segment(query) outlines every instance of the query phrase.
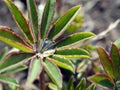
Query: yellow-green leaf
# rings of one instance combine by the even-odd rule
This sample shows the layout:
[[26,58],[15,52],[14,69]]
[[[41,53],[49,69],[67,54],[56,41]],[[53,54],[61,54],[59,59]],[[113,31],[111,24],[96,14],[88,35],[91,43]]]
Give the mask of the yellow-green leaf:
[[67,47],[71,45],[73,45],[80,42],[81,41],[91,38],[96,35],[90,32],[78,32],[80,33],[76,33],[69,36],[68,37],[61,40],[56,44],[56,47],[59,48]]
[[67,58],[73,58],[77,59],[82,58],[89,58],[90,57],[89,53],[85,50],[80,48],[72,48],[68,49],[57,49],[55,53],[56,55],[60,55]]
[[45,60],[44,63],[44,68],[46,72],[50,78],[58,87],[60,90],[62,87],[62,76],[58,67],[49,61],[47,60]]
[[34,36],[37,40],[38,36],[38,14],[35,2],[34,0],[27,0],[28,10],[29,15],[28,13],[29,17],[29,18],[31,22],[32,29],[33,29]]
[[80,6],[76,6],[74,7],[69,10],[60,18],[55,22],[49,34],[48,38],[51,39],[55,40],[57,38],[65,31],[67,27],[73,20],[78,13],[80,9]]
[[86,85],[86,81],[84,77],[77,86],[75,90],[85,90]]
[[33,50],[31,46],[26,43],[28,42],[24,41],[24,40],[21,36],[14,32],[10,29],[9,28],[4,26],[0,26],[0,41],[1,41],[11,46],[19,49],[20,50],[21,50],[25,52],[33,52]]
[[21,12],[15,5],[11,0],[4,0],[6,4],[11,12],[12,15],[20,30],[23,34],[26,40],[31,44],[34,42],[32,33],[30,29],[27,21]]
[[60,67],[71,71],[71,72],[75,72],[75,70],[74,66],[70,60],[60,56],[55,55],[49,58],[46,58],[55,64]]
[[55,0],[47,0],[47,2],[45,6],[42,19],[41,26],[41,36],[42,38],[46,37],[47,33],[48,33],[49,27],[53,17],[55,5],[53,4],[55,4]]

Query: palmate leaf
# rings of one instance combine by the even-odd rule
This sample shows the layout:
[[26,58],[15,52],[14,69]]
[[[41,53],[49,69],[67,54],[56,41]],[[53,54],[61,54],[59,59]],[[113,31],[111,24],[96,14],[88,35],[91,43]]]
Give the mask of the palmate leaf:
[[33,82],[40,74],[42,69],[41,62],[39,58],[36,59],[31,61],[30,68],[29,67],[29,72],[27,80],[28,85],[29,83],[33,83]]
[[55,0],[47,0],[47,2],[45,6],[42,19],[41,26],[41,37],[44,38],[45,38],[48,32],[50,24],[52,20],[54,12],[55,4]]
[[102,48],[99,48],[97,49],[101,63],[105,71],[108,75],[113,77],[114,79],[115,77],[115,71],[113,63],[111,58],[109,54]]
[[4,42],[13,47],[18,48],[18,49],[23,51],[26,52],[33,52],[33,50],[30,45],[27,44],[27,42],[25,42],[23,38],[16,33],[12,31],[12,30],[7,27],[3,26],[0,26],[0,41]]
[[78,32],[80,33],[76,33],[71,35],[66,38],[65,38],[58,42],[55,46],[58,48],[62,48],[67,47],[74,44],[79,43],[79,42],[93,37],[94,36],[96,35],[90,32]]
[[30,59],[31,56],[32,58],[33,54],[27,53],[11,53],[9,54],[8,54],[0,64],[0,73],[5,72],[7,70],[9,70],[18,66],[20,66],[24,64],[22,63],[26,61],[23,60]]
[[81,48],[71,48],[69,49],[56,49],[55,55],[60,55],[67,58],[72,58],[76,59],[83,58],[89,58],[90,57],[89,53],[85,50]]
[[0,53],[0,62],[2,62],[2,61],[5,57],[7,55],[8,49],[7,47],[3,49]]
[[55,40],[57,38],[64,32],[67,27],[73,20],[78,13],[80,9],[80,6],[76,6],[72,8],[68,11],[59,19],[55,22],[49,34],[48,38],[51,39]]
[[84,77],[77,86],[75,90],[85,90],[86,85],[86,81]]
[[16,80],[12,78],[10,78],[6,76],[0,76],[0,82],[4,82],[4,83],[13,85],[18,86],[19,86]]
[[103,87],[112,88],[113,88],[115,83],[114,83],[113,79],[105,74],[98,74],[88,77],[88,80],[94,83]]
[[58,66],[65,69],[69,70],[74,73],[75,71],[75,70],[74,66],[70,60],[60,56],[56,55],[53,56],[48,58],[46,58]]
[[29,15],[28,13],[29,17],[29,20],[31,20],[31,23],[34,34],[34,36],[37,40],[38,36],[38,14],[35,2],[34,0],[27,0],[28,11]]
[[12,14],[14,19],[15,19],[15,21],[17,24],[20,30],[23,34],[26,40],[31,44],[34,42],[32,32],[31,32],[28,24],[25,18],[18,8],[15,6],[11,0],[4,0],[5,2]]
[[115,75],[115,79],[120,79],[120,56],[118,48],[113,44],[112,45],[111,50],[111,54],[110,55],[112,59],[115,70],[114,69]]
[[50,78],[58,87],[60,90],[62,87],[62,76],[58,67],[51,63],[50,61],[46,60],[44,62],[44,68],[46,72]]

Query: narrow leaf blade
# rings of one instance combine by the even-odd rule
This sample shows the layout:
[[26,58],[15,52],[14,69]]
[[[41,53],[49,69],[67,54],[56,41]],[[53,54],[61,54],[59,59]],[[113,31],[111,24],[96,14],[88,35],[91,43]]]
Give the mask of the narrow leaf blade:
[[59,68],[50,62],[51,61],[45,60],[44,63],[44,68],[46,72],[50,78],[58,87],[60,90],[62,87],[62,76],[59,69],[57,69]]
[[51,83],[49,83],[48,86],[50,89],[51,90],[59,90],[57,86],[55,84]]
[[105,71],[108,75],[113,77],[114,79],[115,76],[113,63],[109,54],[102,48],[98,48],[97,50],[100,58],[101,63]]
[[50,32],[48,38],[50,39],[54,38],[52,39],[54,40],[60,36],[65,30],[67,27],[73,20],[78,13],[80,9],[80,6],[76,6],[72,8],[64,14],[61,18],[57,20],[57,23],[56,21]]
[[112,78],[108,76],[105,74],[98,74],[88,77],[88,80],[94,83],[103,87],[112,88],[114,87],[114,83],[113,79],[110,79]]
[[4,76],[0,76],[0,81],[6,83],[7,84],[11,84],[17,86],[19,86],[16,80],[15,79]]
[[0,63],[0,72],[6,72],[4,71],[9,70],[16,67],[17,66],[21,66],[21,63],[23,65],[24,60],[29,59],[34,55],[30,53],[11,53],[7,55],[5,59],[4,59],[2,63]]
[[72,58],[76,59],[83,58],[89,58],[90,57],[89,53],[85,50],[80,48],[72,48],[68,49],[57,49],[55,53],[56,55],[60,55],[66,58]]
[[27,42],[25,42],[23,38],[16,33],[14,32],[9,28],[4,26],[0,26],[0,41],[1,41],[11,46],[19,49],[25,52],[33,52],[33,51],[30,45],[27,44]]
[[96,85],[92,84],[85,90],[95,90],[95,86]]
[[0,62],[2,62],[2,61],[5,57],[7,55],[8,49],[7,47],[3,49],[0,53]]
[[29,15],[28,13],[29,17],[29,20],[30,18],[32,25],[31,23],[32,27],[34,33],[34,37],[38,38],[38,14],[35,2],[34,0],[27,0],[28,10]]
[[14,19],[16,22],[19,28],[23,34],[26,40],[31,44],[34,42],[32,32],[31,32],[28,24],[25,18],[21,12],[15,5],[11,0],[4,0],[5,2],[12,14]]
[[114,69],[115,74],[115,78],[118,79],[120,79],[120,56],[118,48],[113,44],[112,43],[111,53],[111,57],[114,65],[115,71]]
[[86,81],[84,77],[77,86],[76,89],[77,90],[85,90],[86,85]]
[[29,70],[28,78],[27,79],[27,83],[33,83],[34,80],[40,75],[42,68],[41,64],[40,59],[34,59],[36,60],[32,60],[31,63]]
[[74,66],[71,61],[65,58],[60,56],[55,55],[49,58],[46,59],[51,60],[51,62],[52,62],[58,66],[65,69],[72,71],[70,72],[75,72],[75,70]]
[[70,78],[70,79],[67,86],[67,90],[74,90],[74,85],[73,84],[74,78]]
[[55,5],[55,0],[47,0],[47,2],[45,6],[42,19],[41,26],[41,36],[42,38],[46,37],[47,32],[48,34],[49,27],[53,17]]
[[73,45],[80,42],[81,41],[86,40],[93,37],[94,36],[96,35],[90,32],[78,32],[80,33],[76,33],[71,35],[66,38],[65,38],[57,43],[56,46],[58,48],[62,48],[67,46],[67,47],[71,45]]
[[23,66],[18,66],[14,68],[6,70],[7,71],[0,73],[3,74],[9,74],[19,72],[28,68],[27,67],[26,65],[21,65]]

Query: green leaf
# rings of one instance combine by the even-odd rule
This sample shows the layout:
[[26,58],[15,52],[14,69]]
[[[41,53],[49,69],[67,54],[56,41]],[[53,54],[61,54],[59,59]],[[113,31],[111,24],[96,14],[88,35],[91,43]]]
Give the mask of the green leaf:
[[115,41],[114,43],[119,49],[120,47],[120,39],[119,39]]
[[56,44],[57,49],[58,48],[62,48],[67,46],[68,48],[68,46],[76,44],[82,41],[90,38],[96,35],[90,32],[78,32],[80,33],[76,33],[71,35],[66,38],[63,39]]
[[44,68],[46,72],[50,78],[58,87],[60,90],[62,87],[62,76],[58,67],[51,63],[50,61],[46,60],[44,62]]
[[49,58],[46,58],[55,64],[60,67],[71,71],[71,72],[75,72],[75,69],[71,61],[63,57],[56,55],[53,56]]
[[0,82],[1,82],[14,85],[17,86],[19,86],[16,80],[15,79],[4,76],[0,76]]
[[1,53],[0,51],[0,62],[2,62],[2,61],[5,57],[7,55],[8,49],[7,47],[3,49]]
[[77,86],[75,90],[85,90],[86,85],[86,81],[84,77]]
[[41,26],[41,37],[44,38],[45,38],[47,33],[48,33],[49,27],[53,17],[55,5],[53,4],[55,4],[55,0],[47,0],[47,2],[45,6],[42,19]]
[[29,17],[29,21],[30,20],[32,24],[31,23],[33,31],[35,36],[34,37],[38,38],[38,14],[35,2],[34,0],[27,0],[28,10],[29,15],[28,13]]
[[95,90],[95,86],[96,85],[92,84],[85,90]]
[[7,70],[9,70],[18,66],[19,66],[23,65],[26,59],[31,59],[29,58],[33,56],[33,54],[27,53],[11,53],[9,54],[5,57],[5,58],[1,64],[0,62],[0,73],[5,72]]
[[69,24],[72,22],[75,17],[79,12],[80,8],[80,6],[76,6],[72,8],[68,11],[60,18],[55,22],[49,34],[48,38],[51,39],[55,40],[57,38],[63,33],[64,33],[64,32]]
[[73,84],[74,78],[70,78],[70,79],[67,86],[67,90],[74,90],[74,85]]
[[115,76],[113,63],[109,54],[102,48],[99,48],[97,49],[101,63],[105,71],[108,75],[113,77],[114,79]]
[[51,83],[49,83],[48,86],[50,89],[51,90],[59,90],[57,86],[55,84]]
[[33,83],[34,80],[40,75],[42,68],[40,58],[38,58],[36,59],[31,61],[30,68],[29,67],[29,72],[27,80],[27,83]]
[[118,48],[113,44],[112,45],[111,52],[111,56],[115,70],[114,69],[115,74],[115,78],[118,79],[120,79],[120,56]]
[[3,26],[0,26],[0,41],[1,41],[8,44],[9,45],[19,49],[25,52],[33,52],[33,50],[31,46],[26,43],[28,42],[25,42],[23,38],[16,33],[12,31],[12,30],[7,27]]
[[67,58],[73,58],[77,59],[82,58],[90,58],[90,57],[89,53],[85,50],[80,48],[72,48],[68,49],[57,49],[55,53],[56,55],[60,55]]
[[114,83],[113,79],[105,74],[98,74],[88,77],[88,81],[89,79],[90,81],[103,87],[112,88],[114,87]]
[[25,18],[21,12],[14,4],[11,0],[4,0],[6,4],[11,12],[11,14],[12,14],[14,19],[18,26],[20,30],[23,34],[26,40],[31,44],[34,42],[32,33],[27,22]]
[[0,73],[3,74],[9,74],[19,72],[28,68],[27,67],[26,65],[21,65],[23,66],[18,66],[14,68],[6,70],[7,71]]

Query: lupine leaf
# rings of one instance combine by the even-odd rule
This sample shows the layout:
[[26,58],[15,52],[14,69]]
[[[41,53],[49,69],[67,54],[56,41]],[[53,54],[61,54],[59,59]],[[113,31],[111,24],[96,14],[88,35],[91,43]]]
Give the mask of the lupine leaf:
[[55,84],[51,83],[49,83],[48,86],[50,89],[51,90],[59,90],[57,86]]
[[102,48],[98,48],[97,50],[100,58],[101,63],[105,71],[108,75],[113,77],[114,79],[115,75],[113,63],[109,54]]
[[72,8],[64,14],[61,18],[56,21],[51,30],[48,37],[50,39],[54,38],[52,39],[54,40],[60,36],[66,29],[67,27],[73,20],[78,13],[80,9],[80,6],[76,6]]
[[31,21],[32,25],[31,23],[34,34],[34,37],[38,38],[38,14],[35,2],[34,0],[27,0],[28,10],[29,15],[28,13],[29,17],[29,21],[30,19]]
[[50,78],[58,87],[60,90],[62,87],[62,76],[58,67],[51,63],[50,61],[46,60],[44,62],[44,68],[46,72]]
[[42,19],[41,26],[41,37],[44,38],[48,32],[50,24],[50,23],[52,20],[52,19],[54,12],[55,5],[53,4],[55,4],[55,0],[47,0],[47,2],[45,6]]
[[23,38],[16,33],[12,31],[12,30],[7,27],[3,26],[0,26],[0,41],[7,43],[9,45],[19,49],[25,52],[33,52],[32,48],[30,47],[32,46],[30,46],[25,42]]
[[0,72],[6,72],[4,71],[9,70],[18,66],[24,65],[23,64],[24,60],[28,59],[33,56],[33,54],[27,53],[11,53],[7,55],[4,59],[2,63],[0,63]]
[[17,86],[19,86],[16,80],[15,79],[4,76],[0,76],[0,82],[3,82],[7,84],[11,84]]
[[115,45],[113,43],[112,45],[111,52],[111,56],[115,70],[114,69],[115,74],[115,78],[118,79],[120,79],[120,56],[119,51]]
[[105,74],[98,74],[88,77],[88,81],[89,80],[94,83],[103,87],[112,88],[114,87],[114,83],[113,79]]
[[75,79],[71,78],[70,79],[67,86],[67,90],[74,90],[73,80],[74,82],[74,80]]
[[119,49],[120,47],[120,39],[117,39],[114,43]]
[[76,59],[83,58],[89,58],[90,57],[89,53],[85,50],[80,48],[71,48],[69,49],[57,49],[55,53],[56,55],[60,55],[65,57],[68,58],[78,58]]
[[78,32],[80,33],[76,33],[71,35],[66,38],[63,39],[56,44],[56,47],[59,48],[61,47],[62,48],[66,46],[69,46],[80,42],[81,41],[88,39],[96,35],[92,34],[94,33],[88,32]]
[[21,12],[14,4],[11,0],[4,0],[5,2],[12,14],[14,19],[15,19],[15,21],[17,24],[20,30],[23,34],[24,35],[26,40],[31,44],[34,42],[32,32],[31,32],[28,24],[25,18]]
[[26,65],[21,65],[23,66],[18,66],[14,68],[6,70],[7,71],[0,73],[3,74],[9,74],[19,72],[28,68],[27,67]]
[[75,90],[85,90],[86,85],[86,81],[84,77],[77,86]]
[[8,50],[8,48],[7,47],[3,49],[1,53],[0,51],[0,62],[4,59],[7,54]]
[[60,56],[55,55],[49,58],[46,59],[51,60],[51,62],[52,62],[58,66],[71,71],[71,72],[75,72],[75,69],[71,61],[65,58]]
[[95,86],[96,85],[92,84],[86,89],[84,90],[95,90]]
[[41,63],[39,58],[36,59],[31,61],[31,66],[30,64],[29,72],[27,80],[27,83],[33,83],[34,80],[40,75],[42,68]]

